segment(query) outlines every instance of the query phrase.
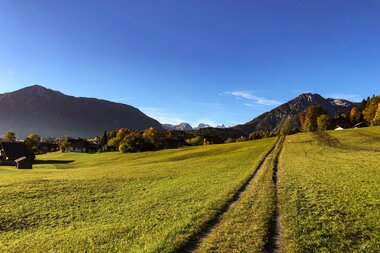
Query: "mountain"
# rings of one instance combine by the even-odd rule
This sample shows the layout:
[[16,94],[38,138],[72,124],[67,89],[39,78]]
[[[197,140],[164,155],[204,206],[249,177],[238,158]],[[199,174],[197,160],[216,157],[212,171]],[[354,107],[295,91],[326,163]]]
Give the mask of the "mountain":
[[162,125],[165,130],[169,130],[186,131],[191,131],[193,130],[192,126],[187,123],[181,123],[177,125],[166,124],[162,124]]
[[163,129],[159,122],[149,117],[136,108],[128,105],[92,98],[75,97],[66,95],[60,92],[51,90],[38,85],[34,85],[14,92],[0,94],[0,134],[9,131],[14,131],[19,138],[23,138],[31,133],[36,133],[44,137],[51,136],[53,137],[67,135],[75,137],[88,137],[97,136],[106,130],[116,130],[123,127],[138,130],[142,130],[151,127],[161,130]]
[[204,123],[199,123],[199,125],[193,129],[196,130],[200,130],[198,129],[213,127],[209,125]]
[[269,131],[277,131],[280,124],[283,119],[288,116],[292,116],[297,118],[293,127],[298,128],[300,125],[298,118],[299,113],[309,106],[312,105],[319,105],[326,111],[329,116],[334,117],[336,114],[347,113],[357,104],[343,99],[334,99],[330,98],[326,99],[318,94],[306,93],[300,95],[294,99],[287,102],[268,112],[264,113],[247,123],[242,125],[235,126],[234,128],[248,134],[252,132],[260,130]]

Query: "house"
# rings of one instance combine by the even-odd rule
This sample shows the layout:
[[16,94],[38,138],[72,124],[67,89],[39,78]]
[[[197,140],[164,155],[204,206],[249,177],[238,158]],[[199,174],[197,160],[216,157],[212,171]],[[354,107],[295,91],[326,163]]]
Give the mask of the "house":
[[33,163],[33,161],[32,160],[27,158],[28,157],[23,156],[23,157],[16,159],[15,161],[17,169],[32,169]]
[[38,149],[40,153],[45,153],[59,151],[59,145],[54,143],[50,143],[42,142],[38,145]]
[[204,140],[203,139],[204,145],[217,144],[221,144],[225,142],[218,136],[208,136],[207,135],[203,136]]
[[357,129],[356,128],[368,127],[368,124],[366,122],[362,121],[363,122],[360,122],[354,125],[353,128]]
[[89,153],[95,153],[98,151],[99,147],[99,145],[94,143],[92,143],[84,139],[73,139],[71,138],[67,140],[67,146],[65,149],[66,152],[70,152]]
[[19,142],[1,142],[0,145],[0,164],[5,165],[14,165],[16,164],[15,160],[24,157],[32,162],[34,161],[35,157],[34,153],[28,149],[25,143]]
[[164,148],[167,149],[173,149],[178,148],[182,146],[186,146],[187,144],[184,139],[178,138],[167,138],[165,141],[165,142]]

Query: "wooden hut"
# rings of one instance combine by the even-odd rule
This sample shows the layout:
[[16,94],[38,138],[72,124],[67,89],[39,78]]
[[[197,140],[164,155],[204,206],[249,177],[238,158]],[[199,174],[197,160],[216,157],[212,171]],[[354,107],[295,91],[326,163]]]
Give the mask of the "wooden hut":
[[17,169],[32,169],[33,164],[33,160],[30,159],[24,156],[22,157],[21,157],[15,160],[16,165]]
[[15,160],[22,157],[26,157],[27,158],[33,162],[35,158],[35,156],[33,152],[29,150],[25,144],[26,143],[18,142],[1,142],[0,145],[0,164],[7,165],[14,165],[16,164]]

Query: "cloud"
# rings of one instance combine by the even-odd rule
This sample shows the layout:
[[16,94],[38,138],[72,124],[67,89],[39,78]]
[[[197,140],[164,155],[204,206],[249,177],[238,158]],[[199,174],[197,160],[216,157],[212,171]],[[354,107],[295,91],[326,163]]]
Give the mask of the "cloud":
[[250,103],[246,103],[243,105],[254,108],[255,107],[256,107],[258,106]]
[[[221,94],[227,95],[231,95],[236,97],[237,98],[241,98],[245,99],[250,100],[256,103],[256,104],[270,106],[276,105],[280,105],[281,103],[281,102],[274,100],[269,99],[253,95],[252,92],[248,91],[232,91],[234,92],[226,91],[228,92],[224,92]],[[254,104],[248,103],[244,105],[251,106]]]
[[327,94],[323,96],[326,98],[332,98],[339,99],[343,99],[355,102],[358,102],[362,100],[361,96],[357,94],[353,94],[339,93],[335,93],[331,94]]

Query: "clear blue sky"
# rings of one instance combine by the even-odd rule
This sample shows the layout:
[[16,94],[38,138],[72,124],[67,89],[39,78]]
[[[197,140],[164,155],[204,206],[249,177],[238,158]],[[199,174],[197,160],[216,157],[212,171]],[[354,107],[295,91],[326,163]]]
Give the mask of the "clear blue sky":
[[133,105],[164,123],[188,122],[194,125],[202,123],[233,125],[246,122],[303,92],[312,92],[359,101],[366,96],[380,93],[380,1],[347,1],[273,1],[269,0],[255,1],[188,0],[116,1],[48,1],[0,0],[0,93],[11,91],[34,84],[39,84],[71,95],[102,98]]

